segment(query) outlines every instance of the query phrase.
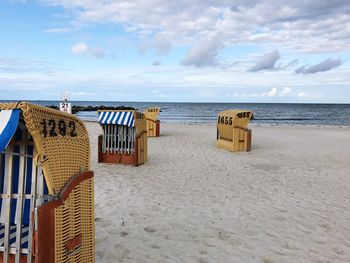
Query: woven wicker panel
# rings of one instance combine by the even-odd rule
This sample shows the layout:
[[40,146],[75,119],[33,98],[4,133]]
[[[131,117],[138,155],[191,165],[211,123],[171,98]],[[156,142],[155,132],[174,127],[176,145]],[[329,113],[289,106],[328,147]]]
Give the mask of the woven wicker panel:
[[[77,118],[73,115],[36,105],[22,102],[20,103],[10,103],[0,104],[0,109],[13,109],[17,108],[22,110],[26,125],[34,140],[37,150],[40,155],[45,177],[47,182],[50,193],[56,193],[60,192],[62,188],[68,180],[78,173],[89,169],[90,154],[89,153],[89,138],[84,124]],[[65,127],[65,133],[63,133],[60,124]]]
[[[56,249],[55,254],[55,262],[84,263],[95,262],[94,231],[94,212],[92,204],[93,204],[93,179],[88,179],[77,186],[69,196],[64,205],[56,209],[55,214],[55,221],[57,226],[55,233],[55,245]],[[65,244],[79,234],[82,234],[82,243],[80,252],[75,254],[70,257],[66,256],[66,251],[64,247]]]
[[94,203],[94,183],[93,178],[87,180],[80,184],[82,194],[81,197],[81,202],[82,206],[81,211],[81,227],[83,235],[81,255],[82,262],[95,262],[95,239],[94,216],[94,205],[90,205]]

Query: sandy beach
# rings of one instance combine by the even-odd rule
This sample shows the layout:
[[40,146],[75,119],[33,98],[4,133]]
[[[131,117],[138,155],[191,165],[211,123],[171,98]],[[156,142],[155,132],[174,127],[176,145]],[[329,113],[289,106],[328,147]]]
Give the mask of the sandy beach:
[[274,262],[350,262],[350,127],[253,126],[252,152],[232,153],[215,148],[216,125],[195,125],[161,124],[161,137],[148,139],[149,162],[138,167],[97,163],[97,135],[101,132],[98,123],[86,122],[91,141],[92,168],[95,174],[96,262],[177,262],[181,263]]

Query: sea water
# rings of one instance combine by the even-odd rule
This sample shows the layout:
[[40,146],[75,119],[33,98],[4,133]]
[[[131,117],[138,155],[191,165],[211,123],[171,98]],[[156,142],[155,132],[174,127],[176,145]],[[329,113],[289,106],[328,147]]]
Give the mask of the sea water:
[[[157,106],[161,108],[161,112],[158,119],[165,123],[184,123],[188,124],[203,123],[216,123],[217,114],[221,111],[235,109],[245,109],[254,111],[254,119],[252,122],[259,124],[270,124],[327,125],[337,126],[341,125],[350,126],[350,104],[308,104],[262,103],[179,103],[157,102],[119,102],[97,101],[71,101],[72,105],[87,106],[124,106],[133,107],[142,112],[145,108]],[[97,112],[80,112],[76,115],[83,120],[98,121],[98,116]],[[53,105],[59,106],[59,101],[34,101],[32,102],[46,106]]]

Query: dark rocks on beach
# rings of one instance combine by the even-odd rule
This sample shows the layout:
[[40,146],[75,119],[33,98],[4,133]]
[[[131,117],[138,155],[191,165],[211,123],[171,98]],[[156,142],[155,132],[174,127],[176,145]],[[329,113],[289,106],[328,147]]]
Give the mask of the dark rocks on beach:
[[[84,106],[72,105],[72,113],[74,114],[81,111],[89,111],[108,110],[136,110],[136,109],[132,107],[120,106],[115,107],[111,106]],[[54,105],[52,105],[47,107],[54,109],[59,110],[59,107]]]

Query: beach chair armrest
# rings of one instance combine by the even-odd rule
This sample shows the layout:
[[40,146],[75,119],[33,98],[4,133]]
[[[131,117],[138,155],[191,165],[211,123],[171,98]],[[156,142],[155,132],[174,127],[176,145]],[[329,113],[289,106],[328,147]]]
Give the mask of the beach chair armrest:
[[62,188],[60,195],[59,193],[60,198],[63,202],[68,198],[70,193],[72,192],[74,188],[82,182],[93,177],[94,173],[91,171],[86,171],[76,175],[68,181],[66,185]]

